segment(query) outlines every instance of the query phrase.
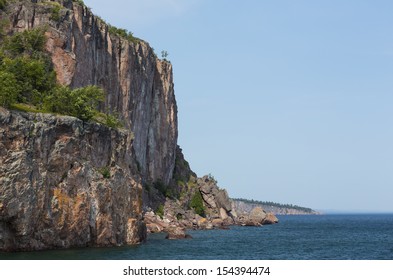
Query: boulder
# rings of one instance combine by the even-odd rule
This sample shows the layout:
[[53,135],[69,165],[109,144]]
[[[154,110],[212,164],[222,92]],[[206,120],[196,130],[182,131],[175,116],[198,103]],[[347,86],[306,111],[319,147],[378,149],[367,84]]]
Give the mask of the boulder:
[[213,219],[212,222],[211,222],[214,228],[219,228],[223,226],[223,220],[221,219]]
[[254,208],[253,208],[249,215],[249,219],[251,223],[258,224],[262,224],[265,219],[267,215],[265,211],[260,207],[256,207]]
[[192,238],[191,235],[186,234],[185,230],[183,228],[175,227],[171,227],[167,229],[167,234],[166,239],[172,239],[170,240],[181,239],[188,239]]
[[208,223],[208,220],[205,218],[199,218],[201,219],[197,219],[197,226],[200,228],[205,228]]
[[224,220],[228,218],[228,216],[227,212],[224,208],[220,208],[220,216],[222,220]]
[[278,219],[273,213],[269,212],[270,213],[267,213],[266,217],[263,221],[262,224],[264,225],[269,224],[273,224],[278,223]]
[[149,233],[158,233],[162,231],[163,229],[164,228],[159,225],[155,223],[149,223],[147,224],[146,225],[148,234]]

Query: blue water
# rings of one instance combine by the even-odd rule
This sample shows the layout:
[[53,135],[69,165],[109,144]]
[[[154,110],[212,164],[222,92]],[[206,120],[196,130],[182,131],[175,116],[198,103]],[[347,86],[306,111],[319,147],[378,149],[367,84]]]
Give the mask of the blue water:
[[131,260],[136,259],[142,260],[147,259],[262,259],[266,260],[273,259],[288,260],[313,259],[318,260],[333,259],[337,260],[354,259],[380,260],[385,259],[393,260],[393,214],[382,215],[334,215],[312,216],[279,216],[280,224],[260,227],[233,227],[229,230],[189,231],[194,239],[180,240],[165,240],[165,234],[155,234],[149,235],[147,242],[141,245],[110,248],[96,248],[20,253],[0,253],[0,259],[112,259],[116,260],[125,259]]

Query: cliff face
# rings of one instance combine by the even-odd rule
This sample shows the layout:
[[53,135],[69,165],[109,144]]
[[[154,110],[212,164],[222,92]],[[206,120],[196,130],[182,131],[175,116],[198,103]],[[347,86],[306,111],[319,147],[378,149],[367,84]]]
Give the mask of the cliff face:
[[0,211],[0,250],[32,250],[81,246],[109,246],[138,243],[145,238],[145,227],[142,220],[141,184],[132,150],[133,134],[128,132],[111,129],[98,124],[86,123],[72,117],[58,117],[47,114],[30,114],[6,111],[0,107],[0,184],[1,188]]
[[54,21],[53,6],[47,1],[32,0],[18,2],[9,5],[7,9],[7,16],[14,31],[21,31],[41,26],[48,26],[46,34],[48,39],[46,47],[52,58],[59,83],[73,87],[80,87],[88,85],[99,85],[107,92],[106,107],[120,114],[125,124],[135,135],[133,146],[135,153],[135,157],[144,180],[151,181],[160,180],[167,185],[172,177],[175,163],[177,140],[177,108],[175,99],[171,63],[159,60],[152,49],[146,42],[137,39],[128,40],[110,32],[108,25],[99,18],[93,15],[89,9],[70,0],[57,1],[63,6],[58,12]]

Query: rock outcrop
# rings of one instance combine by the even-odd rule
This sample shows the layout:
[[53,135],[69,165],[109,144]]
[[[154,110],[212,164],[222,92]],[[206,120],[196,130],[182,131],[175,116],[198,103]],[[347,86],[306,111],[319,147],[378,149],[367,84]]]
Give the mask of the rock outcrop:
[[277,218],[274,214],[270,212],[268,213],[262,208],[258,206],[253,208],[248,212],[241,212],[237,215],[239,215],[236,219],[236,224],[244,226],[259,226],[278,223],[278,219]]
[[205,176],[197,179],[197,184],[200,192],[201,192],[205,207],[206,216],[212,220],[216,224],[221,220],[223,225],[230,225],[234,223],[234,219],[237,215],[232,206],[232,202],[228,195],[227,191],[218,187],[217,182],[213,177],[209,176]]
[[[161,205],[161,210],[154,213],[154,211],[147,211],[144,217],[147,227],[148,232],[152,233],[163,232],[167,232],[174,239],[176,235],[170,234],[176,227],[180,232],[189,229],[201,229],[205,230],[216,229],[228,229],[228,226],[235,224],[236,213],[232,210],[232,202],[229,198],[226,190],[218,188],[216,181],[210,176],[205,176],[201,178],[196,178],[192,176],[183,188],[188,191],[183,191],[181,196],[176,199],[166,198],[165,202]],[[195,209],[195,204],[199,205],[198,209]],[[183,234],[178,236],[184,238]]]
[[142,217],[142,186],[135,162],[135,155],[132,148],[134,135],[126,130],[120,131],[93,123],[85,123],[73,117],[60,117],[48,114],[32,114],[8,111],[0,107],[0,250],[33,250],[87,246],[109,246],[138,243],[144,240],[146,232]]
[[[238,222],[238,215],[226,191],[218,187],[216,181],[210,176],[197,178],[177,145],[177,107],[174,92],[172,66],[168,61],[158,59],[150,45],[123,30],[112,27],[96,16],[81,1],[63,0],[23,0],[19,1],[6,1],[7,5],[0,10],[0,20],[6,27],[5,33],[9,34],[35,28],[44,28],[47,40],[45,48],[49,54],[60,84],[76,88],[91,85],[98,85],[106,91],[106,98],[99,110],[118,114],[124,124],[124,130],[112,129],[92,122],[88,123],[71,117],[10,111],[0,108],[0,250],[34,250],[89,246],[109,246],[140,243],[146,236],[146,224],[148,232],[168,232],[168,238],[187,238],[186,229],[204,229],[225,228]],[[255,221],[258,225],[267,219]]]
[[[133,146],[135,153],[135,157],[144,180],[153,182],[159,180],[166,184],[170,182],[174,171],[177,141],[177,108],[174,91],[172,67],[169,62],[158,59],[150,45],[139,39],[120,36],[107,24],[103,20],[96,16],[85,6],[71,0],[44,1],[39,0],[12,1],[6,8],[6,14],[0,11],[2,19],[8,19],[11,24],[9,32],[17,32],[32,28],[43,27],[47,28],[46,35],[48,39],[46,49],[50,53],[58,81],[73,88],[91,85],[97,85],[103,88],[107,93],[105,107],[120,114],[124,123],[135,135]],[[54,2],[58,2],[61,6],[60,10],[54,12]]]
[[106,100],[99,109],[118,113],[124,125],[124,131],[113,130],[97,124],[82,122],[74,118],[19,113],[2,110],[0,153],[0,250],[32,250],[81,246],[107,246],[138,243],[145,238],[142,208],[142,185],[159,181],[166,185],[171,182],[175,168],[177,149],[177,107],[175,99],[171,63],[158,59],[149,44],[107,24],[79,1],[65,0],[46,1],[40,0],[25,0],[21,1],[7,1],[0,11],[0,19],[5,28],[5,35],[35,28],[44,28],[47,40],[46,49],[52,61],[59,83],[74,88],[97,84],[106,91]]

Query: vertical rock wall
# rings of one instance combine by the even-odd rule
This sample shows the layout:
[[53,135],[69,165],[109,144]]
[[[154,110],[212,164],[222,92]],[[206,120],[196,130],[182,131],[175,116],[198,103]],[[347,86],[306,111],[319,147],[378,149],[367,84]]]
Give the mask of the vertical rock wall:
[[142,187],[132,150],[132,133],[111,129],[101,125],[92,123],[85,123],[73,117],[59,117],[48,114],[34,114],[13,112],[0,108],[0,250],[36,250],[52,248],[62,248],[88,246],[111,246],[140,243],[145,237],[145,228],[142,215]]
[[40,26],[49,26],[47,30],[47,49],[51,54],[59,82],[75,88],[93,84],[103,87],[107,93],[106,104],[113,112],[117,112],[121,115],[126,126],[134,133],[135,137],[133,146],[140,170],[145,180],[154,181],[159,180],[168,184],[173,174],[175,163],[177,140],[177,109],[173,83],[172,68],[171,63],[158,59],[151,47],[145,42],[139,39],[129,40],[110,33],[108,25],[99,18],[93,15],[89,9],[70,0],[59,1],[64,7],[59,14],[60,19],[56,21],[52,20],[52,6],[44,1],[24,1],[13,4],[9,7],[8,16],[15,32]]
[[[175,164],[177,141],[177,108],[175,99],[171,64],[158,59],[148,44],[141,40],[123,38],[113,33],[105,22],[93,15],[89,9],[70,0],[43,1],[37,0],[11,1],[4,11],[0,11],[0,17],[9,21],[9,33],[40,27],[46,28],[47,45],[59,83],[75,88],[90,85],[100,85],[107,93],[105,108],[110,108],[111,113],[118,112],[125,125],[124,131],[115,130],[96,124],[83,122],[74,118],[49,115],[12,112],[0,108],[0,250],[33,250],[87,246],[109,246],[138,243],[144,240],[146,233],[142,215],[142,185],[144,181],[169,183],[172,177]],[[56,2],[62,5],[61,11],[55,11]]]

